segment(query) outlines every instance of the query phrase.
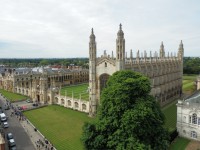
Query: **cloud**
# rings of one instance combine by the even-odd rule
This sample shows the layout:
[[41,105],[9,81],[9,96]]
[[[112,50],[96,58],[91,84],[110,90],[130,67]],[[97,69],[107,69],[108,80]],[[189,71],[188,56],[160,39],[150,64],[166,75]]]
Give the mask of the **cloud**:
[[185,47],[185,55],[198,56],[199,40],[198,36],[199,32],[200,20],[198,16],[200,12],[199,1],[195,0],[191,2],[184,0],[175,0],[177,1],[167,0],[162,1],[156,0],[152,1],[126,0],[123,1],[119,0],[110,1],[104,0],[89,0],[85,1],[79,0],[36,0],[32,1],[28,0],[0,0],[0,42],[6,42],[6,44],[0,44],[0,51],[6,52],[0,57],[21,57],[19,58],[30,57],[88,57],[88,49],[89,37],[91,29],[93,26],[97,42],[98,55],[102,54],[105,49],[111,54],[112,49],[115,53],[115,41],[119,23],[122,23],[126,41],[126,50],[134,49],[135,53],[137,49],[151,51],[158,50],[161,42],[163,40],[167,51],[177,51],[180,40],[183,40]]

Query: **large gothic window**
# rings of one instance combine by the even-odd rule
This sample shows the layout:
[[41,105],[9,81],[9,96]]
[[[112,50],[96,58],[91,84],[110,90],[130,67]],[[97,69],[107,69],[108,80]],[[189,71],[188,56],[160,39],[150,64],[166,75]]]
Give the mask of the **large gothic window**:
[[107,81],[109,77],[109,75],[108,74],[104,74],[102,75],[101,75],[99,79],[100,81],[100,93],[103,89],[103,88],[107,87],[106,86]]
[[197,114],[194,113],[192,116],[192,122],[193,124],[197,124]]

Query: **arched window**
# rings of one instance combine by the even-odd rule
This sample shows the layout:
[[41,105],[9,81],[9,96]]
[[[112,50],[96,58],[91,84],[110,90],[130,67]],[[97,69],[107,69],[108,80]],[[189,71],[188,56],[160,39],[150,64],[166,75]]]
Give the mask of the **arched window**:
[[75,108],[78,108],[79,106],[78,102],[75,102]]
[[197,138],[197,133],[195,131],[191,131],[191,137],[193,138]]
[[86,105],[84,104],[82,104],[82,110],[86,110]]
[[193,124],[197,124],[197,114],[194,113],[192,116],[192,122]]
[[186,122],[186,116],[183,117],[183,122]]
[[68,100],[68,106],[71,106],[71,102],[72,101]]
[[107,67],[107,63],[105,61],[105,67]]
[[187,131],[183,130],[183,133],[186,134],[186,132]]

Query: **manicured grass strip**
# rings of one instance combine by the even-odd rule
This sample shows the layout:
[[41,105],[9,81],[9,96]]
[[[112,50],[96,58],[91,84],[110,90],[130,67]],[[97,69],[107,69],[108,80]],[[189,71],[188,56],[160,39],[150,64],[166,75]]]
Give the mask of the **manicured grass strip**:
[[68,97],[72,97],[72,92],[74,97],[76,99],[80,99],[80,96],[82,100],[87,100],[88,102],[89,98],[89,94],[88,89],[89,84],[88,83],[84,83],[86,84],[75,85],[63,87],[61,90],[61,95],[64,95],[65,97],[66,93]]
[[183,90],[185,91],[194,90],[194,82],[189,82],[191,83],[183,84]]
[[189,143],[191,141],[189,140],[181,137],[177,137],[179,138],[176,138],[174,142],[171,144],[170,149],[171,150],[185,150],[185,149]]
[[193,75],[195,74],[191,75],[185,75],[184,73],[183,78],[183,80],[196,80],[196,79],[198,75]]
[[94,119],[88,117],[87,114],[76,111],[59,106],[55,105],[51,105],[46,107],[34,110],[24,112],[24,114],[49,141],[55,146],[57,150],[80,150],[84,149],[83,145],[80,139],[81,137],[82,131],[82,127],[85,121],[94,121]]
[[29,97],[16,93],[8,92],[8,91],[1,89],[0,88],[0,93],[6,97],[6,98],[12,102],[20,100],[25,100]]
[[177,112],[177,108],[176,105],[177,101],[176,101],[172,102],[172,103],[168,105],[163,108],[162,109],[163,113],[164,113],[166,121],[165,119],[165,127],[169,129],[169,132],[173,131],[176,127]]
[[183,92],[186,92],[193,93],[196,89],[194,82],[196,81],[198,75],[183,75],[183,88],[182,86]]

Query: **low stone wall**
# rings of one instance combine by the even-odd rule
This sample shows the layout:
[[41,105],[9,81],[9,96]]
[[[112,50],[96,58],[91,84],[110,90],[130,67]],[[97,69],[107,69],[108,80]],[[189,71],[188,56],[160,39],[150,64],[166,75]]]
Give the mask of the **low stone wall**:
[[56,96],[55,97],[54,104],[55,104],[69,108],[79,111],[87,113],[89,113],[89,101],[79,100],[81,99],[76,99],[69,97],[58,95]]

